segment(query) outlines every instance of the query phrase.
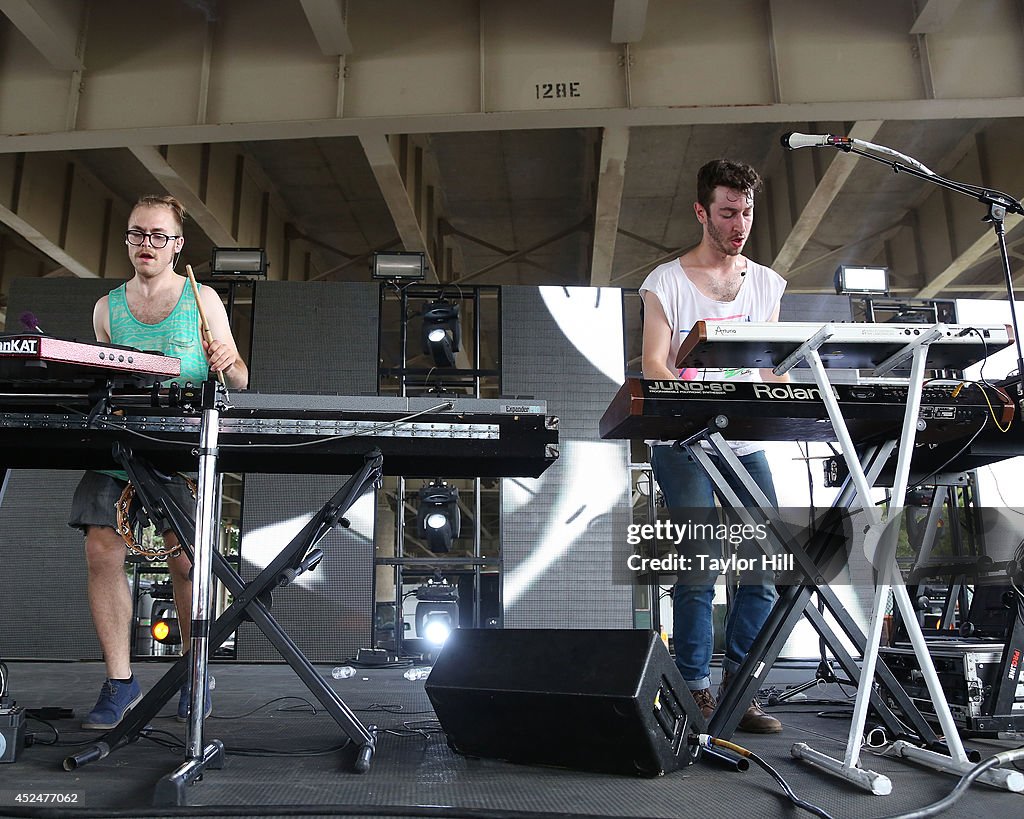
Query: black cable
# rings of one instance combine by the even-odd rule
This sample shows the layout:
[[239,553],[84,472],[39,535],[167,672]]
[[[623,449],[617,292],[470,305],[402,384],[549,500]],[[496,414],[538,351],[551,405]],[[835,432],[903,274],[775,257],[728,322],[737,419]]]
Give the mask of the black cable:
[[92,731],[88,731],[85,739],[74,741],[62,741],[54,743],[57,747],[68,748],[73,748],[96,744],[96,733]]
[[313,749],[284,750],[265,748],[247,748],[233,747],[225,749],[225,754],[233,756],[252,757],[308,757],[323,756],[335,753],[342,750],[351,744],[351,740],[347,739],[343,742],[325,748]]
[[894,816],[887,819],[923,819],[936,815],[949,808],[960,799],[974,781],[985,772],[1006,762],[1011,763],[1018,759],[1024,759],[1024,747],[1002,752],[977,764],[963,776],[951,792],[944,798],[922,808]]
[[798,797],[787,782],[769,763],[750,750],[731,742],[704,734],[699,737],[699,743],[703,746],[712,745],[730,750],[744,757],[752,760],[769,774],[782,788],[786,795],[794,805],[824,819],[834,819],[829,813],[822,808]]
[[983,346],[984,354],[979,371],[979,376],[978,381],[987,384],[983,374],[989,355],[987,340],[982,332],[977,327],[968,327],[966,331],[975,333],[981,339]]
[[177,736],[167,731],[160,729],[147,728],[142,729],[139,733],[139,738],[148,740],[164,748],[178,753],[184,750],[185,746],[184,742]]
[[[778,696],[778,689],[771,689],[767,695],[763,696],[759,691],[758,698],[767,702],[772,709],[772,713],[776,713],[777,705],[788,704],[796,706],[818,707],[825,706],[841,706],[850,704],[855,697],[854,695],[845,695],[845,699],[839,699],[826,697],[798,699],[792,698],[777,701],[773,703],[770,698],[774,694]],[[789,712],[790,713],[807,713],[806,709]],[[784,711],[779,713],[788,713]]]
[[[961,334],[975,333],[982,342],[985,355],[981,362],[978,378],[972,381],[961,381],[961,387],[967,384],[976,385],[986,399],[985,386],[996,390],[1000,389],[984,378],[984,371],[989,355],[988,343],[984,335],[978,328],[968,327],[963,330]],[[982,424],[978,429],[968,440],[960,450],[924,478],[915,484],[919,486],[925,485],[936,475],[940,473],[963,454],[986,427],[990,415],[985,415]],[[997,428],[1003,431],[995,415],[995,411],[990,402],[991,415]],[[954,392],[954,396],[959,393],[959,386]]]
[[958,459],[973,443],[986,427],[990,416],[985,415],[981,424],[962,447],[952,456],[925,477],[914,484],[918,486],[928,485],[929,481],[944,470],[952,463]]
[[842,719],[846,720],[850,719],[853,713],[853,706],[849,707],[818,711],[815,715],[819,718],[826,719]]
[[371,705],[365,708],[355,708],[350,710],[359,713],[400,713],[414,716],[435,713],[431,709],[419,711],[406,711],[404,705],[398,704],[391,704],[371,703]]
[[824,819],[834,819],[831,815],[822,808],[798,797],[783,777],[768,763],[760,757],[752,752],[748,752],[747,756],[769,773],[782,788],[787,796],[794,805]]
[[[297,700],[309,708],[312,715],[319,713],[313,703],[302,697],[292,696],[281,696],[270,700],[262,704],[247,712],[236,715],[211,715],[208,719],[229,720],[234,720],[244,718],[252,715],[277,702],[292,700]],[[280,708],[275,710],[282,711],[294,711],[298,708],[293,706],[289,708]]]
[[53,736],[52,740],[45,742],[38,739],[33,739],[34,743],[39,745],[54,746],[58,744],[60,739],[60,735],[58,729],[50,722],[46,720],[27,712],[26,713],[26,718],[43,724],[53,732]]
[[418,736],[426,740],[430,738],[432,734],[444,733],[438,719],[427,719],[426,720],[408,721],[402,723],[400,727],[390,727],[380,729],[380,733],[386,733],[401,738]]
[[[404,713],[404,706],[400,704],[388,704],[372,703],[367,708],[356,708],[350,709],[354,712],[359,713]],[[432,713],[430,712],[409,712],[414,714],[423,713]]]
[[[251,757],[307,757],[328,755],[342,750],[350,744],[351,740],[347,739],[343,742],[323,748],[286,750],[257,747],[239,747],[233,746],[225,749],[225,754],[230,756]],[[177,752],[184,750],[185,744],[179,737],[164,730],[148,728],[141,731],[139,736],[165,748]]]

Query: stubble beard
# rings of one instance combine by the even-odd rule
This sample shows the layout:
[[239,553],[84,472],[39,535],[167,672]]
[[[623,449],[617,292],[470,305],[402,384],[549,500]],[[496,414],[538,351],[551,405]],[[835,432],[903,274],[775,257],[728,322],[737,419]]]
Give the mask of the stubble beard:
[[706,224],[709,238],[714,249],[724,255],[731,256],[737,256],[741,254],[744,246],[742,245],[738,248],[734,247],[731,242],[726,240],[722,233],[709,219]]

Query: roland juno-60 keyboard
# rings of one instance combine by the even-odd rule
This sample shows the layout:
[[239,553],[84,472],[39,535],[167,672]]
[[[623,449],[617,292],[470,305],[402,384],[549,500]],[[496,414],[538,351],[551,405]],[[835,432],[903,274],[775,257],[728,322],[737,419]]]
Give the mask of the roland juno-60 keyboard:
[[[676,366],[680,368],[725,368],[741,366],[770,369],[780,364],[792,353],[825,326],[822,322],[718,322],[698,321],[682,341],[676,357]],[[827,325],[831,334],[817,350],[823,365],[830,368],[865,369],[874,368],[930,330],[932,326],[917,324],[834,323]],[[944,325],[942,337],[929,343],[928,366],[933,369],[964,369],[1014,342],[1012,328],[1006,325],[972,327],[959,325]]]
[[[684,439],[709,428],[718,429],[726,439],[771,441],[776,440],[829,441],[837,440],[818,388],[811,384],[713,381],[649,380],[630,378],[620,388],[599,423],[602,439],[642,438],[670,440]],[[1006,427],[1014,418],[1014,404],[1003,391],[968,383],[953,395],[960,382],[932,382],[924,387],[918,423],[918,441],[925,442],[948,440],[973,434],[984,424],[998,420],[1000,426]],[[883,384],[832,384],[850,432],[856,441],[898,437],[907,401],[907,386],[887,382]]]
[[66,339],[33,333],[0,335],[0,379],[9,383],[36,382],[77,382],[110,376],[134,382],[155,376],[160,380],[180,376],[180,359],[155,352],[147,352],[115,345]]

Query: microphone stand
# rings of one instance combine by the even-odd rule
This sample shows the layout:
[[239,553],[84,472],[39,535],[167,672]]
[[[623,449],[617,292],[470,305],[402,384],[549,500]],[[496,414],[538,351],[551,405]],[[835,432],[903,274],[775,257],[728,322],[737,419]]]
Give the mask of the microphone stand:
[[[918,343],[914,342],[907,410],[901,435],[890,517],[884,522],[870,498],[870,484],[862,468],[854,470],[857,461],[851,462],[850,476],[857,482],[857,491],[869,520],[863,545],[872,563],[879,569],[854,711],[844,760],[835,759],[802,743],[792,746],[791,754],[826,772],[842,777],[878,795],[891,792],[891,781],[885,776],[859,767],[858,759],[876,669],[884,603],[891,592],[908,628],[908,635],[944,737],[944,747],[935,750],[897,741],[898,755],[943,771],[968,775],[972,767],[959,734],[907,592],[896,562],[895,528],[888,524],[897,519],[891,515],[904,505],[909,478],[910,459],[929,344],[940,331],[942,324],[934,326]],[[921,163],[890,148],[844,137],[840,142],[823,143],[890,166],[895,173],[903,172],[982,201],[988,208],[987,218],[995,227],[1003,261],[1018,359],[1018,402],[1024,403],[1024,364],[1005,240],[1004,215],[1009,211],[1024,215],[1021,203],[1006,194],[950,181],[935,174]],[[801,356],[811,364],[827,405],[835,400],[828,392],[827,379],[816,348],[826,338],[827,326],[775,369],[782,372]],[[1019,771],[998,770],[988,783],[1011,791],[1024,791],[1024,778]],[[853,447],[839,407],[829,405],[829,415],[849,460]],[[855,146],[894,156],[903,162],[883,159]],[[902,356],[898,353],[875,372],[890,369]]]
[[[1016,400],[1018,413],[1024,413],[1024,355],[1015,304],[1015,298],[1006,239],[1004,221],[1006,213],[1013,213],[1024,216],[1024,207],[1020,201],[1009,195],[1001,192],[950,180],[936,174],[920,163],[891,148],[851,138],[848,144],[835,144],[836,149],[861,156],[891,167],[894,173],[905,173],[947,189],[976,199],[987,207],[987,213],[982,221],[990,222],[996,235],[1009,304],[1011,322],[1017,356]],[[906,162],[895,161],[877,156],[855,146],[860,146],[898,157]]]

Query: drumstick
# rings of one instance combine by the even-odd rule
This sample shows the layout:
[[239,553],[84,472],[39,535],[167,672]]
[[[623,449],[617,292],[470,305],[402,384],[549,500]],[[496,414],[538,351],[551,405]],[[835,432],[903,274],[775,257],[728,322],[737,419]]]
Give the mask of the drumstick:
[[[206,315],[201,302],[199,290],[191,265],[186,264],[185,269],[193,291],[194,297],[199,313],[203,334],[208,344],[212,344],[214,340]],[[219,381],[222,386],[226,387],[225,377],[223,371],[218,371],[217,376]]]

